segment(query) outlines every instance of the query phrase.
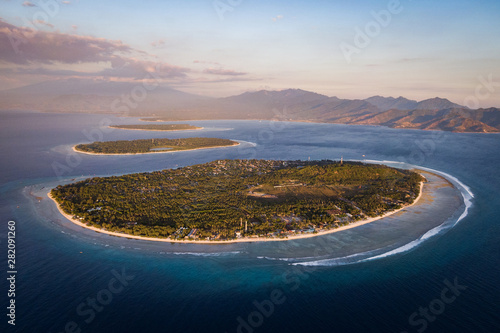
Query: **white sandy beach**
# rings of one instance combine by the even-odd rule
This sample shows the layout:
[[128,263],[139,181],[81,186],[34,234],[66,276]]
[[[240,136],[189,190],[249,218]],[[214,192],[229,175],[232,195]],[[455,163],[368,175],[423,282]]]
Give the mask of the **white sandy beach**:
[[408,205],[396,210],[388,212],[383,215],[351,223],[351,224],[334,229],[319,231],[316,233],[300,234],[290,235],[286,238],[248,237],[225,241],[215,241],[201,240],[197,241],[193,240],[174,240],[163,238],[145,237],[115,232],[106,231],[95,227],[89,226],[75,219],[61,209],[59,205],[51,195],[50,192],[47,194],[50,199],[54,201],[58,210],[66,219],[79,226],[101,233],[107,234],[113,236],[135,239],[153,241],[159,242],[178,243],[209,244],[227,244],[234,243],[257,242],[285,241],[290,240],[309,238],[333,233],[346,230],[370,223],[392,215],[416,204],[422,197],[424,182],[420,182],[420,191],[418,197],[414,200],[412,204]]

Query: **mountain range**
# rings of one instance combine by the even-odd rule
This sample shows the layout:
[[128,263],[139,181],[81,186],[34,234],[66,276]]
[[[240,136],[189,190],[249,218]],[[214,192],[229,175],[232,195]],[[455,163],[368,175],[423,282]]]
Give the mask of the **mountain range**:
[[156,119],[169,120],[222,119],[250,119],[300,121],[366,125],[377,125],[395,128],[406,128],[463,132],[500,132],[500,109],[496,108],[478,109],[474,110],[454,103],[446,99],[436,97],[418,102],[412,99],[375,96],[365,99],[341,99],[298,89],[289,89],[278,91],[262,90],[224,98],[212,98],[183,92],[169,87],[159,86],[148,86],[141,83],[117,82],[89,79],[66,79],[45,82],[8,90],[0,91],[0,109],[36,110],[46,112],[66,112],[111,113],[133,116],[153,117]]

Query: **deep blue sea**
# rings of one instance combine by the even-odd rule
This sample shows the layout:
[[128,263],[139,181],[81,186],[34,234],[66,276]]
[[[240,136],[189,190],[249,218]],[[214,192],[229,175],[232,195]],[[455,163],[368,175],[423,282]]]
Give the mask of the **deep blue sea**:
[[[0,112],[0,270],[3,277],[0,286],[1,317],[0,332],[269,332],[500,332],[500,136],[493,134],[466,134],[392,129],[381,127],[265,121],[193,121],[189,124],[203,126],[204,130],[166,133],[109,129],[106,125],[139,123],[138,118],[122,118],[106,115],[33,113],[35,112]],[[108,236],[77,227],[63,218],[45,195],[51,187],[96,175],[101,176],[174,168],[221,159],[251,158],[268,159],[341,159],[383,161],[389,165],[405,167],[419,166],[442,172],[457,188],[436,189],[428,209],[414,208],[411,212],[338,233],[309,239],[267,243],[212,245],[156,243]],[[74,144],[98,140],[107,140],[190,136],[222,137],[241,141],[240,147],[132,156],[92,156],[71,152]],[[7,259],[7,229],[9,221],[15,221],[16,243],[15,326],[8,324],[9,289]]]

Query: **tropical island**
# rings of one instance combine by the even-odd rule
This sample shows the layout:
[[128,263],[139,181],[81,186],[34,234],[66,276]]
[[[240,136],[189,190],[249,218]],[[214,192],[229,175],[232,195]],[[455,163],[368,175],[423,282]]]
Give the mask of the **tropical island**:
[[228,139],[212,138],[183,138],[175,139],[161,138],[130,140],[108,141],[98,141],[87,144],[79,144],[73,147],[74,151],[90,154],[136,154],[157,153],[179,151],[202,149],[224,147],[239,145],[239,143]]
[[138,124],[134,124],[132,125],[114,125],[108,126],[111,128],[131,130],[136,130],[159,131],[173,131],[194,130],[198,130],[203,129],[203,127],[199,127],[187,124],[148,124],[144,125]]
[[203,164],[159,171],[108,177],[95,177],[71,184],[57,186],[48,194],[58,205],[59,210],[71,221],[94,230],[118,236],[177,242],[219,242],[281,240],[305,235],[310,236],[348,227],[355,222],[370,221],[399,210],[413,203],[421,194],[424,178],[416,172],[379,165],[364,164],[360,162],[309,161],[239,160],[219,160]]

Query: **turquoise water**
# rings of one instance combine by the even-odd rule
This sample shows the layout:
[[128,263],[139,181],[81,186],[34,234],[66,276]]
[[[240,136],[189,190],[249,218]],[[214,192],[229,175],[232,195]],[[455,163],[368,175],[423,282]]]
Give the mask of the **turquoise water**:
[[[18,332],[64,332],[66,325],[74,325],[84,332],[415,332],[425,328],[425,332],[497,332],[499,325],[499,267],[500,243],[498,239],[500,210],[498,196],[499,135],[441,133],[362,126],[246,121],[195,121],[190,123],[205,127],[196,136],[218,137],[239,140],[242,144],[238,147],[134,156],[92,156],[71,153],[71,145],[97,139],[108,140],[191,136],[193,133],[172,133],[108,130],[106,124],[138,123],[136,118],[121,119],[110,116],[2,112],[1,117],[1,202],[2,230],[0,244],[6,249],[6,222],[16,220],[17,262],[16,327],[8,330]],[[226,158],[337,159],[405,162],[402,167],[416,165],[439,171],[454,178],[459,191],[439,188],[432,215],[421,211],[382,220],[354,229],[313,239],[271,243],[214,245],[162,244],[111,237],[76,227],[63,219],[47,199],[38,200],[51,186],[95,175],[107,175],[172,168]],[[450,303],[439,303],[443,289],[454,280],[467,287]],[[119,274],[130,277],[118,293],[110,293],[110,283]],[[411,314],[430,305],[439,306],[429,320],[418,314],[410,324]],[[88,304],[89,297],[102,300],[94,309]]]

